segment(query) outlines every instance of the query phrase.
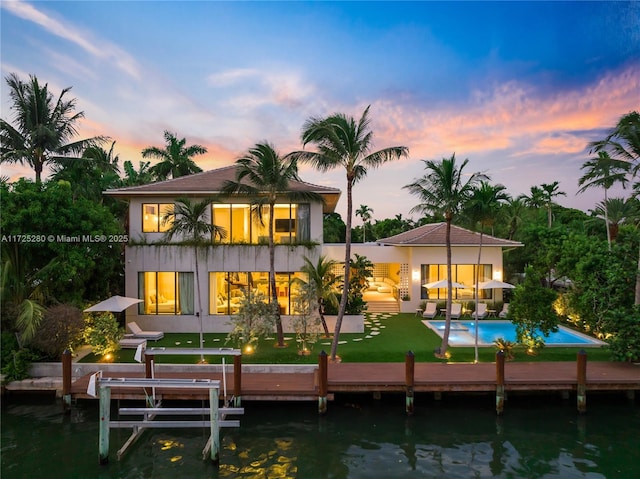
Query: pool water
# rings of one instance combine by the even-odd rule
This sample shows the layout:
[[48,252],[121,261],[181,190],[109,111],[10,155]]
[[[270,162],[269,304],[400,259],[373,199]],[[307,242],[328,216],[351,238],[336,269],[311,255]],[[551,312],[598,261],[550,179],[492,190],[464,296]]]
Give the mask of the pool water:
[[[511,321],[497,320],[480,320],[478,324],[478,345],[492,345],[495,340],[499,338],[514,342],[517,340],[515,325]],[[556,333],[550,333],[548,337],[543,337],[546,346],[571,346],[598,347],[606,344],[604,342],[560,325]],[[475,342],[475,321],[471,320],[451,321],[449,344],[453,346],[473,346]],[[442,338],[445,322],[441,320],[424,322]]]

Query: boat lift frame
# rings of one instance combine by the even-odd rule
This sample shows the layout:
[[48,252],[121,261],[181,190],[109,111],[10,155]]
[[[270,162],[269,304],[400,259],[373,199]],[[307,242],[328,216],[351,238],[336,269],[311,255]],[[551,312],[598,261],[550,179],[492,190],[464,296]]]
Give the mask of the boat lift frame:
[[[231,421],[223,419],[228,414],[244,414],[244,408],[219,408],[219,380],[201,379],[106,378],[98,378],[100,422],[99,435],[99,464],[108,464],[109,448],[109,434],[111,428],[133,428],[133,433],[118,452],[119,460],[131,444],[138,438],[140,433],[148,428],[169,428],[173,427],[186,428],[201,427],[210,429],[210,437],[203,451],[203,457],[210,455],[211,460],[215,465],[219,464],[220,442],[219,427],[239,427],[239,421],[235,420]],[[111,388],[130,388],[132,387],[153,388],[157,387],[187,389],[209,389],[209,408],[164,408],[160,407],[142,408],[120,408],[119,413],[123,415],[142,415],[144,419],[136,421],[111,421]],[[185,420],[169,421],[154,421],[155,415],[202,415],[208,412],[210,420],[204,421]]]

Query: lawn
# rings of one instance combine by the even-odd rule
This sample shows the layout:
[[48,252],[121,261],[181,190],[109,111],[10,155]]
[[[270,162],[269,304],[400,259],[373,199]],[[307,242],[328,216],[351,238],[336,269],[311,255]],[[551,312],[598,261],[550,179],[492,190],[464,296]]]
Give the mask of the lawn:
[[[422,324],[421,319],[410,313],[398,314],[367,314],[365,322],[365,332],[360,334],[341,334],[338,349],[338,354],[344,362],[403,362],[408,351],[414,352],[416,362],[434,362],[443,361],[434,357],[434,350],[442,344],[439,336]],[[294,334],[285,335],[288,346],[282,349],[274,347],[276,342],[275,338],[261,340],[253,354],[244,354],[242,358],[243,364],[314,364],[318,362],[318,356],[323,349],[329,355],[331,348],[331,339],[320,338],[314,346],[309,356],[299,356],[297,350]],[[515,361],[575,361],[579,348],[563,348],[549,347],[541,349],[536,356],[527,355],[523,347],[517,347],[515,353]],[[169,333],[161,341],[148,341],[148,347],[197,347],[199,335],[195,333]],[[450,362],[472,362],[474,358],[474,347],[449,347]],[[204,347],[214,348],[238,346],[226,341],[226,334],[204,334]],[[610,361],[610,352],[605,348],[586,348],[589,361]],[[160,363],[195,363],[199,356],[161,356]],[[496,349],[492,347],[479,347],[479,362],[495,362]],[[112,362],[132,362],[135,350],[125,349],[117,352]],[[100,362],[100,358],[90,353],[80,362]],[[206,359],[211,363],[221,363],[220,357],[210,357]],[[233,358],[227,358],[226,362],[231,362]]]

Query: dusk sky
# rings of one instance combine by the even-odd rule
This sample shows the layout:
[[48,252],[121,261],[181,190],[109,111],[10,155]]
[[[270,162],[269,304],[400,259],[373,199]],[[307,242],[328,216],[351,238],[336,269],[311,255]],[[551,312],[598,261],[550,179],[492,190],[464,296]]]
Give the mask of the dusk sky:
[[[401,145],[409,147],[410,157],[374,170],[354,188],[354,208],[364,203],[374,210],[373,220],[408,214],[419,201],[402,187],[425,173],[423,159],[438,160],[455,154],[461,160],[468,158],[467,172],[483,171],[514,196],[529,192],[531,186],[557,181],[567,196],[558,198],[558,203],[587,211],[604,198],[600,189],[576,195],[582,165],[590,156],[586,144],[603,138],[623,114],[640,109],[640,2],[292,2],[50,1],[0,1],[2,92],[1,117],[12,122],[5,77],[14,72],[24,81],[33,73],[57,95],[66,86],[87,118],[81,123],[80,137],[105,135],[116,141],[115,152],[138,167],[143,147],[164,145],[164,129],[208,148],[208,154],[194,159],[205,170],[228,165],[255,143],[269,140],[282,154],[301,149],[300,132],[306,119],[341,112],[358,117],[370,104],[375,148]],[[300,172],[303,180],[344,190],[336,212],[346,213],[346,182],[344,169],[322,175],[304,166]],[[34,178],[34,172],[18,165],[2,164],[1,175]]]

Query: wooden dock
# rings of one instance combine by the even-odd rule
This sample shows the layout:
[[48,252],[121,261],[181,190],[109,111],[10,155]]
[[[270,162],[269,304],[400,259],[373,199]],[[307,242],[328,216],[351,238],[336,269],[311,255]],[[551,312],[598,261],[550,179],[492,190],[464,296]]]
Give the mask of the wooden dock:
[[[464,364],[456,363],[416,363],[413,367],[413,384],[407,384],[407,363],[328,363],[327,368],[326,398],[331,400],[337,393],[407,393],[410,386],[412,393],[454,393],[496,392],[498,384],[497,375],[497,363]],[[311,372],[261,372],[241,373],[241,396],[243,401],[318,401],[320,388],[320,376],[317,369]],[[504,368],[504,391],[529,392],[533,393],[555,391],[578,392],[578,374],[576,362],[539,362],[535,363],[507,362]],[[640,390],[640,366],[626,363],[592,362],[586,366],[585,391],[618,391],[632,394]],[[156,389],[156,397],[160,399],[206,399],[202,392],[195,390]],[[212,379],[224,381],[221,373],[190,371],[178,373],[155,373],[155,378],[169,378]],[[82,399],[92,398],[86,393],[90,375],[84,375],[71,384],[71,398]],[[145,392],[138,389],[120,389],[114,392],[113,399],[145,399]],[[146,377],[142,367],[139,373],[109,373],[104,377]],[[233,396],[233,374],[227,374],[227,397]],[[225,393],[221,390],[221,399]]]

